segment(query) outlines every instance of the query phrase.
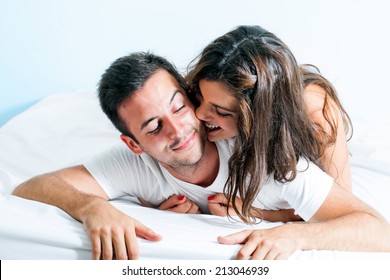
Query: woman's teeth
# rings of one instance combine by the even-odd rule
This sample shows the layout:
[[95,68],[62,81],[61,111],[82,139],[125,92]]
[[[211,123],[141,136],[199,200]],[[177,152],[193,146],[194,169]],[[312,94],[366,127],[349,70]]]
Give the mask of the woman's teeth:
[[210,130],[213,130],[221,128],[219,126],[215,126],[207,124],[204,125]]

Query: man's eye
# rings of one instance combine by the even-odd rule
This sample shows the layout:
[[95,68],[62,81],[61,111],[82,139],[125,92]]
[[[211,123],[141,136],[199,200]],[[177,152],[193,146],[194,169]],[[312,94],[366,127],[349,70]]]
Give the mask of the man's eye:
[[159,123],[157,127],[153,130],[148,132],[148,134],[153,134],[151,135],[156,134],[160,131],[161,127],[161,124]]
[[185,108],[185,105],[183,104],[179,107],[180,108],[176,110],[175,113],[176,113],[180,111]]

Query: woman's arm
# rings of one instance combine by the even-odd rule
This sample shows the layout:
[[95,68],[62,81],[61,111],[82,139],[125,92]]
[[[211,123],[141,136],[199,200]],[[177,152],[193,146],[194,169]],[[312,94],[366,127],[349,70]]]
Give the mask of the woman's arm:
[[[253,215],[257,218],[265,220],[272,222],[289,222],[300,221],[302,220],[300,216],[295,214],[294,209],[269,210],[264,210],[255,208],[252,210],[257,212]],[[226,196],[222,193],[217,194],[209,197],[208,200],[208,206],[211,214],[219,216],[227,216],[229,212],[229,216],[237,216],[237,215],[232,206],[227,204],[227,200]],[[239,210],[242,204],[241,199],[237,197],[235,202]]]
[[287,224],[268,229],[258,230],[246,230],[232,234],[228,236],[219,236],[218,241],[224,244],[237,244],[244,243],[244,245],[237,254],[237,259],[287,259],[295,250],[326,250],[390,252],[390,224],[374,210],[365,204],[349,192],[334,184],[331,190],[323,204],[310,220],[308,223],[295,223]]
[[[346,190],[351,191],[352,185],[347,139],[342,115],[339,109],[329,96],[327,100],[328,104],[328,116],[335,127],[336,131],[336,138],[334,143],[326,147],[323,154],[320,159],[321,162],[324,167],[326,172],[335,179],[335,182]],[[315,123],[319,129],[323,130],[326,134],[331,135],[333,134],[332,127],[326,119],[323,113],[323,109],[325,100],[326,92],[322,87],[314,84],[309,84],[304,91],[304,98],[308,111],[310,117],[313,123]],[[323,142],[323,135],[317,133],[318,140]]]

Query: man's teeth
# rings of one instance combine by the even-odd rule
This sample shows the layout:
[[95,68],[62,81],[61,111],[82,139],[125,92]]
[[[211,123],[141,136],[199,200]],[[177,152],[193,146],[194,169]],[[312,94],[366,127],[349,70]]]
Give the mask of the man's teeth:
[[219,128],[219,126],[215,126],[207,124],[204,125],[209,129],[215,129]]

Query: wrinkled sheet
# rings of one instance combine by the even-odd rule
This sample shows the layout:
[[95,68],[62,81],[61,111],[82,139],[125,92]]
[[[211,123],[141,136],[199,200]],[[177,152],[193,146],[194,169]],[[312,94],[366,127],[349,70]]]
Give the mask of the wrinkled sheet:
[[[80,163],[87,158],[118,143],[119,134],[100,110],[95,94],[88,92],[57,93],[46,98],[11,120],[0,129],[0,259],[91,259],[90,243],[82,225],[63,211],[53,206],[12,196],[11,192],[20,183],[35,175]],[[143,207],[131,197],[110,202],[116,207],[147,225],[163,236],[163,240],[156,242],[147,241],[140,238],[140,259],[233,259],[241,245],[222,245],[217,242],[217,236],[231,233],[251,227],[237,221],[232,221],[227,218],[208,215],[184,215]],[[390,149],[389,122],[371,123],[360,120],[355,124],[354,137],[350,143],[353,186],[353,192],[361,199],[369,204],[390,221]],[[295,260],[380,259],[390,259],[390,253],[325,251],[296,251],[290,258]],[[277,226],[281,224],[263,221],[253,227],[262,228]]]

